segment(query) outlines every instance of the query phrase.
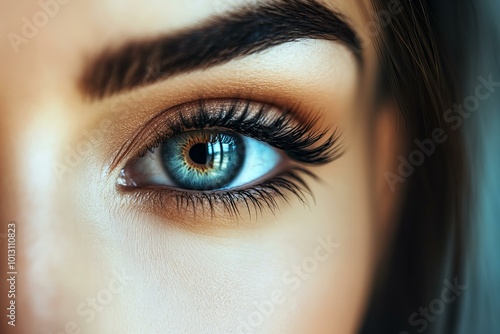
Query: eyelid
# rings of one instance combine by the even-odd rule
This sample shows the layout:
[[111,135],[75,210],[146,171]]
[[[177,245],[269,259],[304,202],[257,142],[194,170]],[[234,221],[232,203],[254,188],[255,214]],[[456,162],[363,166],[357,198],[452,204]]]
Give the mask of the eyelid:
[[[316,148],[318,158],[322,153],[325,157],[325,163],[336,159],[344,153],[341,145],[336,145],[341,134],[336,130],[331,133],[330,128],[323,130],[315,130],[315,126],[319,121],[319,117],[312,117],[313,113],[305,113],[289,108],[281,108],[274,105],[256,101],[235,99],[207,99],[187,103],[170,108],[161,112],[147,122],[120,148],[111,165],[112,171],[125,160],[142,156],[147,150],[156,147],[165,139],[177,132],[184,131],[182,124],[195,117],[203,117],[202,109],[207,113],[217,114],[231,112],[237,117],[246,115],[250,119],[256,116],[261,116],[271,127],[277,119],[281,119],[290,128],[301,128],[300,135],[308,135],[302,146],[311,145],[326,138],[320,147]],[[214,122],[207,122],[206,127],[225,128],[220,123]],[[271,129],[265,128],[265,124],[260,124],[263,138],[271,135],[265,133]],[[243,135],[248,135],[255,138],[255,134],[241,133]],[[257,124],[248,124],[249,127],[255,127]]]
[[[248,214],[248,218],[256,218],[264,213],[264,209],[268,209],[274,215],[279,208],[278,202],[282,200],[288,204],[290,200],[289,194],[295,195],[299,202],[305,206],[309,206],[309,198],[315,202],[314,194],[304,178],[309,178],[316,181],[322,181],[317,175],[306,169],[299,166],[291,166],[289,170],[285,170],[259,185],[248,189],[218,190],[207,192],[203,192],[191,190],[181,190],[167,186],[145,186],[136,188],[119,186],[116,188],[120,194],[125,195],[124,199],[137,208],[156,215],[162,219],[167,215],[170,223],[189,228],[194,227],[198,230],[201,226],[217,217],[218,226],[222,225],[221,219],[232,223],[240,221],[240,218],[244,218],[243,213]],[[208,208],[210,215],[203,215],[203,220],[196,219],[199,213],[205,213]],[[175,214],[171,216],[172,208],[176,208],[181,214],[181,219]]]
[[[289,204],[290,195],[294,195],[302,204],[308,205],[307,197],[315,198],[305,179],[321,180],[307,166],[320,166],[339,158],[344,152],[340,130],[322,126],[316,113],[299,108],[293,109],[280,107],[262,102],[234,98],[232,99],[210,99],[191,102],[162,111],[140,128],[118,152],[115,165],[122,165],[120,176],[115,180],[116,189],[123,199],[162,216],[168,215],[169,221],[177,215],[184,216],[177,223],[184,225],[183,220],[195,217],[199,211],[204,212],[209,209],[211,218],[240,217],[240,209],[248,213],[248,218],[252,218],[252,207],[256,215],[268,208],[273,214],[278,209],[280,199]],[[188,190],[167,185],[125,184],[119,180],[127,168],[140,160],[148,150],[152,151],[170,139],[189,131],[206,130],[229,131],[264,142],[282,153],[286,165],[249,184],[229,189],[199,190]],[[172,208],[177,208],[177,213],[172,213]]]

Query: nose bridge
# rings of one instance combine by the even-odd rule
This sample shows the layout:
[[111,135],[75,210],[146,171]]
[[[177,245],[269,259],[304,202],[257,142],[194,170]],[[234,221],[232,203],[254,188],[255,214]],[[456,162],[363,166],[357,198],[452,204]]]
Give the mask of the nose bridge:
[[[2,96],[0,100],[0,150],[1,154],[0,175],[0,247],[1,251],[0,258],[0,266],[4,275],[4,268],[9,268],[10,271],[15,273],[14,285],[1,284],[0,299],[3,305],[15,306],[14,315],[17,319],[32,316],[31,312],[26,308],[19,306],[30,302],[29,298],[21,291],[29,285],[27,278],[29,260],[23,246],[27,236],[26,231],[30,229],[31,224],[25,222],[26,218],[23,211],[33,205],[27,203],[32,201],[26,197],[25,183],[22,177],[21,163],[19,159],[22,146],[20,139],[23,135],[20,115],[14,113],[6,97]],[[0,326],[3,332],[13,331],[20,333],[29,331],[27,324],[16,320],[16,327],[12,328],[3,320]],[[6,257],[9,248],[11,257]]]
[[[16,315],[18,319],[32,317],[31,306],[37,303],[34,299],[37,294],[28,293],[33,283],[42,284],[47,267],[47,260],[48,254],[44,254],[44,242],[43,233],[51,230],[47,223],[50,219],[48,214],[51,190],[50,185],[51,176],[47,169],[48,161],[56,149],[49,144],[52,136],[50,129],[37,124],[26,102],[17,104],[4,96],[1,102],[0,127],[0,152],[2,152],[2,162],[0,166],[0,223],[2,227],[0,234],[4,234],[12,231],[9,224],[15,224],[15,238],[9,239],[9,248],[14,243],[15,254],[14,269],[16,273],[16,285],[15,299],[7,300],[7,291],[2,291],[1,296],[8,303],[12,300],[17,302]],[[6,262],[7,244],[3,238],[2,243],[2,262]],[[22,328],[28,324],[18,320],[18,329],[20,333],[30,330],[30,328]],[[2,268],[7,268],[7,263],[2,263]],[[33,261],[34,256],[40,257]]]
[[[57,157],[59,146],[65,141],[64,116],[61,112],[52,106],[46,105],[32,97],[26,96],[25,100],[21,98],[17,101],[8,101],[2,104],[2,111],[0,117],[1,130],[0,145],[3,157],[2,162],[2,186],[1,190],[2,198],[7,199],[1,205],[8,204],[1,213],[10,212],[11,216],[27,218],[35,213],[40,218],[39,212],[43,210],[44,204],[50,200],[50,194],[55,191],[54,174],[51,170],[52,161]],[[26,210],[26,205],[31,205],[32,209]]]
[[[17,316],[26,319],[38,319],[37,327],[47,319],[46,326],[52,328],[59,328],[56,324],[51,323],[51,313],[55,312],[61,315],[61,319],[71,318],[71,314],[64,318],[64,306],[72,296],[71,289],[78,283],[78,253],[77,240],[78,230],[75,218],[72,212],[72,198],[70,193],[73,189],[71,179],[59,180],[53,168],[54,162],[59,161],[65,145],[70,138],[68,134],[70,126],[68,114],[64,107],[58,106],[57,101],[47,101],[37,100],[36,96],[27,96],[23,99],[18,97],[14,100],[3,99],[1,103],[0,126],[0,149],[2,160],[0,171],[0,216],[1,234],[7,233],[7,224],[14,222],[16,226],[16,256],[17,288],[16,299],[18,303]],[[6,268],[6,244],[2,239],[2,252],[0,256],[2,268]],[[7,291],[1,291],[1,298],[6,302]],[[30,328],[17,329],[22,333],[35,330]],[[19,321],[20,325],[28,326],[29,321]],[[67,240],[73,240],[73,245]]]

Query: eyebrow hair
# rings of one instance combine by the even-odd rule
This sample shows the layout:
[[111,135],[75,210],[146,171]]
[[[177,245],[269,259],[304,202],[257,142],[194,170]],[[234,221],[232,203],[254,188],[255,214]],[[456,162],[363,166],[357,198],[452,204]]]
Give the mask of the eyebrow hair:
[[91,99],[101,99],[117,93],[157,82],[180,73],[203,69],[228,62],[234,59],[250,55],[281,44],[306,39],[320,39],[341,42],[352,51],[359,63],[362,63],[361,46],[359,38],[342,15],[313,0],[276,0],[269,3],[256,5],[247,5],[211,18],[196,27],[185,29],[169,35],[140,41],[132,41],[114,50],[107,49],[88,62],[80,82],[82,91]]

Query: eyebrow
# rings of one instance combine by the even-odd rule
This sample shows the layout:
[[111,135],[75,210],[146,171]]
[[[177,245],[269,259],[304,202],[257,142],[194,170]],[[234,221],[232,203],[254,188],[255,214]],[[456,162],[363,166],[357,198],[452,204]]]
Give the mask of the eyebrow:
[[131,41],[116,49],[108,49],[103,51],[88,62],[81,77],[80,86],[85,95],[93,100],[105,98],[115,94],[157,82],[181,73],[208,68],[235,59],[257,53],[278,45],[303,39],[320,39],[340,42],[353,52],[358,62],[362,63],[361,45],[360,40],[343,15],[328,8],[314,0],[277,0],[269,3],[254,5],[247,5],[211,18],[197,26],[165,36],[137,41]]

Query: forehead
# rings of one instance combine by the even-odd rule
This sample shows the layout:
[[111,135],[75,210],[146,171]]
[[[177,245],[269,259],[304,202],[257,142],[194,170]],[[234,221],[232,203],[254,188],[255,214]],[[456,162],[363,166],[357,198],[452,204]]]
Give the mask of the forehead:
[[[191,25],[209,16],[247,5],[272,2],[275,0],[192,0],[188,1],[174,0],[127,0],[123,1],[113,0],[89,0],[85,1],[75,0],[23,0],[23,1],[4,3],[0,16],[3,28],[13,32],[20,31],[25,18],[30,21],[42,31],[47,31],[43,35],[51,34],[70,35],[75,34],[92,36],[92,39],[85,40],[94,43],[109,42],[110,37],[114,39],[136,35],[153,34],[176,29]],[[355,25],[361,25],[364,19],[360,9],[360,4],[366,1],[338,0],[318,0],[323,4],[342,13]],[[69,30],[59,30],[63,27],[74,26]]]
[[[4,44],[0,49],[0,68],[5,77],[22,81],[14,85],[4,83],[4,94],[13,87],[23,87],[24,93],[28,93],[30,89],[37,90],[44,82],[49,85],[75,80],[80,75],[85,61],[100,50],[114,46],[120,46],[128,41],[154,37],[181,30],[195,25],[214,15],[222,14],[229,10],[270,0],[192,0],[188,1],[172,0],[144,0],[140,1],[96,0],[81,1],[77,0],[26,0],[22,1],[4,3],[0,18],[2,33],[9,38],[3,39]],[[358,35],[364,45],[369,35],[364,31],[369,19],[365,14],[363,1],[341,0],[323,0],[322,3],[344,16],[346,20]],[[25,80],[29,76],[37,76],[36,86]],[[69,88],[68,85],[60,85],[61,92]]]
[[[231,9],[267,2],[274,0],[192,0],[188,1],[174,0],[128,0],[124,1],[112,0],[88,0],[84,1],[74,0],[23,0],[23,1],[4,3],[0,16],[2,24],[0,29],[4,30],[5,35],[12,33],[20,36],[22,40],[18,50],[25,49],[29,51],[44,52],[36,47],[42,45],[47,46],[47,38],[51,41],[50,46],[54,48],[65,48],[75,45],[87,48],[97,48],[121,42],[127,39],[158,35],[170,31],[178,30],[195,24],[211,16],[223,13]],[[366,1],[338,0],[320,0],[320,2],[344,15],[352,26],[361,31],[367,18],[363,14],[361,3]]]

